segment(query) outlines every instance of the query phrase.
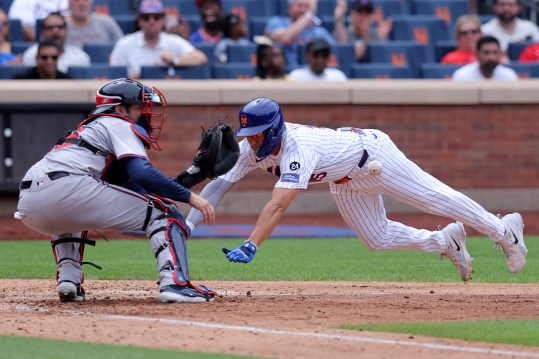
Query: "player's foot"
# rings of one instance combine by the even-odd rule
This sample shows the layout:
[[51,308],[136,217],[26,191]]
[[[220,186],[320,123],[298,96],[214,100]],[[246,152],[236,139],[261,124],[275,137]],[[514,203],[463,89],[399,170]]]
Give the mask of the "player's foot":
[[85,297],[85,292],[81,285],[68,281],[63,281],[58,284],[58,294],[61,302],[80,302],[84,301]]
[[185,303],[208,302],[213,301],[215,297],[214,292],[210,290],[204,286],[199,286],[200,291],[188,286],[180,286],[175,284],[171,285],[165,286],[160,289],[160,303],[171,303],[178,302]]
[[442,254],[442,258],[445,256],[450,259],[458,270],[463,281],[467,281],[471,279],[472,269],[472,259],[467,250],[465,243],[466,233],[463,224],[459,222],[451,223],[441,230],[447,242],[447,249]]
[[507,264],[511,273],[516,273],[522,270],[526,262],[526,258],[528,251],[525,244],[523,234],[524,224],[521,215],[518,213],[512,213],[500,218],[504,225],[506,233],[504,238],[501,242],[497,242],[497,246],[501,247],[505,255]]

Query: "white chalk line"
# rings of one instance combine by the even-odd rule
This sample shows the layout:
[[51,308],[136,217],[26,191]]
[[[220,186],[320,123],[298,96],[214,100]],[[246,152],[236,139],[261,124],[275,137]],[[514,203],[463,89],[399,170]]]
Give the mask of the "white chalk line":
[[[255,327],[230,325],[213,323],[159,318],[94,313],[88,312],[69,310],[63,310],[62,313],[79,316],[108,319],[116,319],[129,321],[152,322],[216,329],[258,333],[305,337],[314,338],[369,343],[426,348],[473,353],[490,354],[504,356],[511,356],[531,358],[539,358],[539,353],[524,352],[461,346],[440,344],[424,342],[410,342],[399,340],[394,340],[333,334],[329,334],[310,332],[291,331],[276,329],[271,329]],[[31,306],[16,306],[15,308],[20,311],[43,312],[48,312],[47,308]]]

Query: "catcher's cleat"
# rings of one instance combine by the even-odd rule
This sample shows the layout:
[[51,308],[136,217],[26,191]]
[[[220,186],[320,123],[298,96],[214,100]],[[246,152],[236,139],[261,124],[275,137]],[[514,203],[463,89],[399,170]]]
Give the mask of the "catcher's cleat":
[[441,230],[446,240],[448,247],[441,255],[442,260],[444,256],[448,257],[459,271],[463,281],[467,281],[471,279],[472,269],[472,259],[467,250],[465,243],[466,233],[463,224],[459,222],[451,223]]
[[58,294],[61,302],[80,302],[84,301],[85,297],[85,292],[81,285],[68,281],[63,281],[58,284]]
[[198,286],[200,291],[193,288],[189,286],[181,286],[175,284],[171,285],[165,286],[160,289],[160,303],[172,303],[176,302],[185,303],[210,302],[215,299],[215,292],[209,289],[204,286]]
[[515,273],[520,272],[526,263],[526,258],[528,251],[525,244],[523,234],[524,224],[521,215],[518,213],[512,213],[501,218],[501,220],[504,225],[506,233],[503,240],[495,244],[495,248],[501,247],[505,255],[507,264],[510,272]]

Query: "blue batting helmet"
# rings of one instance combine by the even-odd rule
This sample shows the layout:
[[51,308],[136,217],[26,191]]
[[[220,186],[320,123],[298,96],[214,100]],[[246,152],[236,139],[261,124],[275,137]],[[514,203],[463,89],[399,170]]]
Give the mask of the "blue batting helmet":
[[269,98],[261,97],[252,100],[243,107],[239,113],[239,129],[236,133],[236,136],[252,136],[256,134],[264,132],[265,138],[264,142],[257,151],[256,155],[260,158],[264,158],[271,154],[280,142],[284,129],[284,121],[280,106],[273,100]]

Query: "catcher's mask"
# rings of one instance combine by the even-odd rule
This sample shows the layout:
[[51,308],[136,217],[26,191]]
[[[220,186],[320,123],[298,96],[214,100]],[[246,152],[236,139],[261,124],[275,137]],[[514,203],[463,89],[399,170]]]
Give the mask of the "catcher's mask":
[[150,88],[137,81],[124,78],[120,78],[112,81],[104,85],[97,91],[96,98],[96,109],[92,114],[111,112],[116,105],[140,105],[142,113],[137,123],[147,131],[153,148],[159,151],[161,149],[158,142],[162,127],[166,119],[166,115],[162,113],[153,111],[154,106],[166,106],[167,102],[165,97],[156,87]]
[[284,129],[284,120],[280,106],[273,100],[269,98],[261,97],[252,100],[243,107],[239,113],[239,128],[235,136],[252,136],[263,132],[265,136],[264,143],[257,149],[256,156],[259,158],[264,158],[271,154],[278,145],[280,143]]

